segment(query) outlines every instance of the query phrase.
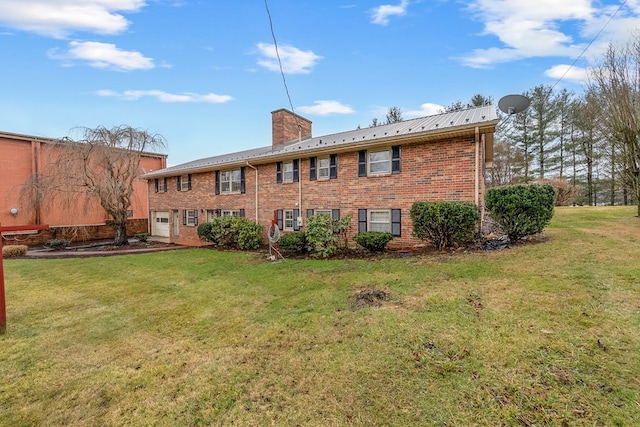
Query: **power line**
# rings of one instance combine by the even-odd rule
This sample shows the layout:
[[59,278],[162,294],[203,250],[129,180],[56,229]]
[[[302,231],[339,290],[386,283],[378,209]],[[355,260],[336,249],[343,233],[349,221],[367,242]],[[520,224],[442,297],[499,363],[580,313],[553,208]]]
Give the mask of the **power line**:
[[289,92],[280,56],[277,42],[273,26],[272,17],[268,5],[267,0],[264,0],[265,6],[267,13],[269,21],[271,33],[273,40],[280,71],[282,78],[285,90],[289,103],[292,113],[296,114],[295,112]]
[[587,45],[580,54],[574,61],[565,71],[562,75],[554,84],[551,88],[550,92],[554,91],[553,90],[560,82],[569,72],[584,55],[591,46],[604,30],[611,22],[614,18],[626,4],[627,0],[623,0],[622,2],[615,12],[612,14],[604,25]]

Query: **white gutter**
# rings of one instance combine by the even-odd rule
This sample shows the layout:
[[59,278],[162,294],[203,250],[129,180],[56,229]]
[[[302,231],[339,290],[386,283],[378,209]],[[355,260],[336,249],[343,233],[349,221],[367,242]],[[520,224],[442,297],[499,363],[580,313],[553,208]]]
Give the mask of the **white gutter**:
[[247,160],[246,165],[251,168],[255,171],[255,221],[257,225],[259,222],[259,218],[258,216],[259,212],[259,208],[258,201],[259,203],[258,190],[258,177],[259,179],[258,169],[252,165],[251,165]]
[[474,194],[475,199],[475,203],[479,208],[479,156],[480,138],[479,127],[476,127],[475,130],[475,196]]

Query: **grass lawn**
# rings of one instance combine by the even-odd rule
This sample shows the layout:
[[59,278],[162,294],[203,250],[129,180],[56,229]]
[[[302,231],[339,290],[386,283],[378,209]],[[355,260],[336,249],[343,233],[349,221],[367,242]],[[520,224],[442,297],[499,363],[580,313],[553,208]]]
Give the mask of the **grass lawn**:
[[[149,254],[78,259],[22,259],[5,261],[8,334],[0,336],[0,426],[56,425],[93,426],[101,425],[372,426],[555,426],[640,426],[640,222],[633,207],[599,208],[558,208],[542,243],[521,245],[504,251],[417,256],[398,259],[269,262],[262,255],[195,249]],[[351,310],[349,300],[357,291],[372,286],[392,295],[382,306]]]

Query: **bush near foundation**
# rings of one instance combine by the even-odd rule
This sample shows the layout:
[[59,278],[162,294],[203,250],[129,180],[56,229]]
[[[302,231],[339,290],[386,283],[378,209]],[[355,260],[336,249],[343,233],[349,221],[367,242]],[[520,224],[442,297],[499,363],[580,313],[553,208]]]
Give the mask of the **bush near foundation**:
[[436,248],[441,249],[467,243],[473,241],[476,235],[478,224],[480,219],[477,206],[468,202],[458,202],[437,201],[433,202],[417,202],[413,204],[410,212],[413,223],[413,235],[421,239],[430,241]]
[[226,216],[216,218],[207,224],[202,224],[198,226],[198,235],[206,240],[214,243],[219,246],[224,246],[233,247],[242,250],[254,250],[259,248],[263,245],[262,232],[264,227],[242,217]]
[[54,250],[61,250],[67,247],[71,242],[70,240],[66,239],[49,239],[45,244],[45,246]]
[[278,248],[283,251],[298,253],[304,253],[306,249],[306,236],[305,232],[292,232],[290,233],[282,234],[278,242]]
[[371,252],[383,252],[386,248],[387,244],[393,239],[393,234],[389,232],[371,231],[366,232],[361,232],[354,236],[354,239],[357,244]]
[[25,256],[27,252],[28,248],[26,245],[10,245],[2,247],[2,254],[3,258],[7,258]]
[[546,184],[532,184],[530,185],[517,185],[489,188],[486,193],[486,207],[489,211],[491,216],[502,228],[512,242],[516,242],[524,237],[540,233],[552,218],[554,210],[555,192],[553,186]]

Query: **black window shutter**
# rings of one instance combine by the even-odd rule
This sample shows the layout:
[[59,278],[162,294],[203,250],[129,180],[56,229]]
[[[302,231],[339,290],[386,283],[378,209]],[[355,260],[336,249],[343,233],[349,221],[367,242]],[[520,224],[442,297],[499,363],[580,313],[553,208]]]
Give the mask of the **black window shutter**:
[[245,209],[240,209],[239,212],[239,216],[241,217],[245,217]]
[[221,209],[216,209],[215,212],[216,217],[220,217],[222,213]]
[[183,217],[183,225],[187,225],[187,211],[185,210],[182,211]]
[[393,174],[397,174],[401,172],[401,146],[397,145],[396,146],[392,146],[392,172]]
[[243,195],[246,191],[245,182],[245,167],[241,167],[240,171],[241,175],[241,179],[240,190]]
[[365,209],[358,209],[358,232],[366,232],[367,230],[367,210]]
[[359,151],[358,152],[358,176],[360,177],[367,176],[366,154],[366,150],[361,150]]
[[198,211],[196,208],[194,211],[194,225],[198,226]]
[[216,170],[215,173],[215,194],[218,195],[220,194],[220,171]]
[[340,209],[332,209],[332,218],[335,222],[336,221],[340,219]]
[[393,236],[397,236],[397,237],[401,236],[401,209],[391,209],[391,229]]
[[164,189],[163,192],[166,192],[168,190],[167,185],[167,178],[165,178],[167,177],[163,178]]
[[191,183],[192,175],[190,174],[188,174],[188,178],[187,189],[190,190],[192,189],[192,181]]
[[316,157],[312,157],[309,159],[310,163],[310,179],[311,181],[316,180],[316,163],[317,159]]
[[314,215],[314,210],[312,209],[307,209],[307,218],[308,218]]
[[293,160],[293,182],[299,182],[299,161],[300,160],[297,159]]
[[276,165],[276,179],[277,183],[282,183],[282,162],[277,162]]
[[283,211],[282,209],[278,209],[277,212],[277,224],[279,229],[282,230],[284,229],[283,224]]
[[336,179],[337,177],[337,154],[334,154],[330,155],[330,179]]
[[300,213],[299,209],[294,209],[293,212],[294,227],[294,231],[299,231],[300,229],[300,225],[298,221],[298,216],[299,218]]
[[159,189],[159,180],[157,179],[155,179],[155,192],[158,193]]
[[177,190],[180,191],[181,191],[181,176],[178,176],[177,179]]

